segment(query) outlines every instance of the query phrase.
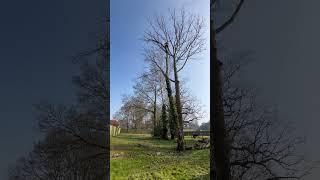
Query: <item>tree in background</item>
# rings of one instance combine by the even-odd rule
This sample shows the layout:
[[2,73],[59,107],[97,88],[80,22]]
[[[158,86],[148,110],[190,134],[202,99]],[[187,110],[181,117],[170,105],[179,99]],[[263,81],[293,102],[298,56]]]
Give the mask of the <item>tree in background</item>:
[[157,75],[156,69],[153,68],[146,72],[141,75],[136,83],[133,88],[134,90],[135,95],[139,98],[140,101],[144,101],[146,105],[145,107],[137,106],[135,107],[146,111],[152,113],[153,123],[153,135],[156,136],[160,136],[160,129],[159,131],[160,126],[160,122],[157,118],[158,110],[157,112],[158,106],[159,97],[160,83],[159,78]]
[[[120,111],[126,118],[127,124],[127,129],[132,128],[138,130],[136,129],[141,129],[143,126],[144,120],[147,116],[148,115],[148,111],[146,110],[149,110],[145,101],[139,97],[135,96],[123,96],[122,103],[123,103],[121,108]],[[124,120],[126,119],[122,119],[120,120]]]
[[209,122],[201,123],[201,124],[198,129],[201,130],[210,130],[210,120]]
[[124,130],[126,130],[128,133],[130,122],[130,115],[128,111],[128,109],[127,111],[124,107],[120,107],[122,108],[116,112],[113,116],[113,119],[115,119],[119,120],[120,127]]
[[181,90],[181,96],[182,114],[183,122],[189,124],[197,124],[197,122],[205,117],[206,113],[203,109],[203,106],[196,97],[191,94],[189,89],[187,88],[182,83]]

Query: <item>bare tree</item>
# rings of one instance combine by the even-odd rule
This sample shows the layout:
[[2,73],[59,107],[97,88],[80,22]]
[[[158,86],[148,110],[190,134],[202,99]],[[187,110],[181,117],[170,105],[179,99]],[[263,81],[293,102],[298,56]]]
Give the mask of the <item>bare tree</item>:
[[[82,146],[78,146],[74,143],[69,143],[75,141],[73,137],[63,132],[58,130],[56,131],[52,129],[50,133],[48,133],[44,139],[34,145],[33,151],[25,158],[20,158],[17,162],[15,166],[10,169],[9,174],[9,179],[40,180],[49,179],[47,180],[68,179],[79,179],[83,178],[88,179],[94,179],[98,178],[105,179],[105,169],[98,168],[101,166],[105,167],[106,160],[102,161],[98,158],[89,157],[87,156],[92,149],[90,151]],[[69,145],[73,144],[73,146]]]
[[127,133],[129,131],[130,119],[130,115],[129,110],[128,110],[123,106],[114,114],[113,118],[117,120],[119,120],[120,126],[121,128],[126,129]]
[[[166,82],[170,80],[174,82],[175,92],[175,97],[177,124],[177,151],[184,151],[183,121],[181,100],[180,93],[180,88],[179,73],[185,66],[189,60],[194,58],[194,56],[200,53],[204,48],[204,40],[202,37],[204,29],[204,21],[199,17],[193,14],[187,15],[183,9],[178,13],[175,10],[170,12],[170,16],[167,20],[162,16],[155,16],[153,21],[149,22],[150,30],[146,31],[144,39],[146,43],[152,46],[154,51],[155,48],[161,51],[166,54],[166,68],[172,68],[174,80],[169,77],[167,71],[169,70],[164,71],[158,61],[152,60],[150,61],[157,66],[166,78]],[[171,63],[167,63],[170,57]]]
[[159,129],[159,120],[157,119],[157,115],[158,103],[160,100],[159,96],[160,88],[160,78],[156,69],[152,68],[151,70],[150,68],[150,72],[146,72],[141,75],[136,83],[133,88],[134,88],[134,92],[137,97],[138,97],[139,101],[144,101],[146,105],[144,107],[140,106],[136,106],[134,107],[139,108],[148,112],[152,113],[153,123],[153,132],[154,136],[160,136],[160,132],[156,129]]
[[[223,95],[224,116],[226,123],[226,130],[229,136],[230,152],[230,166],[232,179],[242,179],[246,180],[253,179],[301,179],[307,174],[312,167],[311,163],[305,161],[302,155],[300,155],[295,149],[304,142],[302,138],[295,136],[294,132],[289,122],[285,122],[277,119],[276,115],[276,111],[266,107],[260,107],[256,102],[255,89],[242,87],[235,84],[242,66],[249,61],[242,61],[247,57],[248,53],[240,53],[240,61],[226,61],[222,71],[222,78],[224,82],[223,87],[224,97]],[[216,158],[215,153],[212,157]]]
[[108,71],[107,67],[107,63],[104,58],[95,60],[94,62],[83,61],[81,64],[81,74],[73,77],[73,84],[77,87],[78,91],[77,92],[77,96],[79,101],[79,105],[86,109],[92,113],[94,113],[102,119],[103,119],[107,122],[108,116],[107,105],[109,101],[109,86],[107,83]]
[[37,119],[39,123],[39,130],[43,133],[45,138],[35,145],[33,151],[25,158],[23,158],[17,162],[15,167],[11,168],[9,178],[14,179],[61,179],[65,178],[70,179],[108,179],[109,165],[109,140],[108,136],[109,118],[109,109],[108,105],[109,99],[108,64],[105,58],[107,57],[107,46],[103,46],[103,51],[97,51],[95,57],[96,61],[92,62],[84,61],[79,61],[81,64],[81,74],[73,78],[78,91],[77,97],[79,103],[73,106],[57,105],[45,102],[38,103],[34,106],[37,113]]
[[203,109],[203,106],[195,96],[191,95],[189,89],[184,86],[181,86],[181,98],[183,121],[185,123],[193,123],[205,117],[206,113]]
[[153,109],[149,109],[149,108],[144,100],[138,96],[130,95],[132,96],[124,96],[122,100],[122,105],[121,110],[126,116],[130,122],[132,126],[132,128],[137,129],[141,129],[142,127],[143,122],[144,118],[146,118],[149,112],[153,113]]

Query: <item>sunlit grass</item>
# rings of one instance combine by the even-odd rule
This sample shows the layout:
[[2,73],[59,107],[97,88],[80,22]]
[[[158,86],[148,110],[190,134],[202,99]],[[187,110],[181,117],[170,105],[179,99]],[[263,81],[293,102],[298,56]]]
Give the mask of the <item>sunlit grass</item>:
[[[168,140],[153,139],[150,135],[142,134],[121,134],[117,137],[111,137],[111,159],[110,166],[111,178],[112,180],[123,179],[194,179],[209,179],[209,149],[188,151],[181,153],[174,152],[176,144],[174,141]],[[192,145],[196,141],[190,137],[185,137],[187,145]]]

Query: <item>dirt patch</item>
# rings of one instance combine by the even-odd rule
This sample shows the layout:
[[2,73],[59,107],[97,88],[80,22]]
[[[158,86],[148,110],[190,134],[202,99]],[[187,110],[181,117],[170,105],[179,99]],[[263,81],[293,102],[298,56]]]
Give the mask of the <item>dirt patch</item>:
[[125,155],[124,152],[115,152],[110,154],[112,155],[109,157],[114,158],[120,158],[124,156]]

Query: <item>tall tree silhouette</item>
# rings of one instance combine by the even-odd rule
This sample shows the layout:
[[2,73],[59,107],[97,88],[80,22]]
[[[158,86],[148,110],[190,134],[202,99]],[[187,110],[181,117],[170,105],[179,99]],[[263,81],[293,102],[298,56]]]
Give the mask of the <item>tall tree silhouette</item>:
[[251,87],[246,87],[237,83],[239,79],[242,66],[248,63],[248,52],[237,54],[235,58],[229,57],[224,61],[224,65],[222,69],[223,90],[224,94],[223,98],[224,116],[226,124],[226,130],[229,136],[230,158],[230,169],[231,179],[247,180],[254,179],[302,179],[307,174],[314,165],[303,158],[305,157],[296,150],[304,143],[304,138],[296,136],[291,123],[277,118],[277,109],[259,105],[256,100],[255,89]]
[[210,56],[210,60],[213,65],[213,118],[210,124],[211,134],[211,138],[210,142],[212,146],[211,147],[211,166],[210,173],[213,179],[224,180],[228,180],[231,178],[230,173],[230,150],[228,136],[227,132],[224,118],[223,101],[222,82],[220,72],[221,74],[221,62],[218,61],[217,51],[216,44],[216,35],[221,32],[230,25],[234,21],[238,14],[245,0],[240,0],[235,10],[232,14],[229,19],[225,21],[222,25],[217,28],[216,29],[214,25],[215,11],[217,7],[218,0],[210,0],[210,12],[211,16],[210,21],[210,50],[211,54]]

